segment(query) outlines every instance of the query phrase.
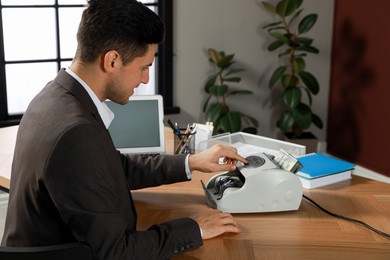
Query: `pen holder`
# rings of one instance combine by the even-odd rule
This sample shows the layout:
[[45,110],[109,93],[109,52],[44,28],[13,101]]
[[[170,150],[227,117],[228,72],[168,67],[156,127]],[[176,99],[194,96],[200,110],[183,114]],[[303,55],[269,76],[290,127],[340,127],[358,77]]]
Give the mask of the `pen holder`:
[[174,131],[174,153],[177,154],[190,154],[195,153],[195,136],[196,132],[188,133],[186,133],[186,129],[184,129],[186,128],[180,129],[180,134]]

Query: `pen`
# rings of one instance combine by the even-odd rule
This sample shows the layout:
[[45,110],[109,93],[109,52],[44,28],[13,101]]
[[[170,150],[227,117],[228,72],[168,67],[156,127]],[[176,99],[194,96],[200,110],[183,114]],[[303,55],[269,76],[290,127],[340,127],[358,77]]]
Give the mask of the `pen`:
[[190,124],[188,124],[183,137],[181,138],[179,143],[176,148],[175,151],[176,154],[180,152],[181,150],[181,148],[186,140],[186,139],[188,136],[188,134],[190,130]]
[[[196,132],[197,128],[197,125],[195,124],[193,124],[189,126],[189,130],[187,126],[187,128],[185,138],[185,140],[182,145],[181,148],[178,153],[183,153],[186,149],[188,150],[192,150],[188,147],[190,144],[191,140]],[[190,131],[187,131],[188,130]]]
[[176,129],[174,125],[170,119],[167,120],[167,121],[169,125],[172,129],[175,133],[176,131]]
[[175,124],[175,126],[169,118],[167,121],[169,125],[176,135],[181,139],[180,129],[177,124],[176,122]]
[[181,139],[182,139],[180,127],[178,125],[176,121],[175,123],[176,133],[180,140]]
[[180,154],[184,152],[186,149],[190,150],[188,147],[189,144],[193,136],[192,134],[189,134],[181,148],[179,152]]

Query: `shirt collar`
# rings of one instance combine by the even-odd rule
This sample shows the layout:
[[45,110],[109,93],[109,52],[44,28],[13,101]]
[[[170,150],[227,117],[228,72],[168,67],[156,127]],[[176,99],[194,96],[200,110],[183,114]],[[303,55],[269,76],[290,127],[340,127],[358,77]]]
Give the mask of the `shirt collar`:
[[114,114],[109,108],[106,104],[105,102],[101,102],[96,95],[88,85],[76,74],[69,68],[66,68],[65,71],[78,81],[85,89],[91,98],[93,102],[97,108],[99,114],[106,128],[108,128],[114,118]]

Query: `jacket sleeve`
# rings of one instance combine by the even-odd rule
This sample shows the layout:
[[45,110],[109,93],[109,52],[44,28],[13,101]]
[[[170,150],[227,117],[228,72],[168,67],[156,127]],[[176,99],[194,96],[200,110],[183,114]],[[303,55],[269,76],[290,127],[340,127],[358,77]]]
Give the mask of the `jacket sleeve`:
[[[66,132],[57,143],[49,159],[45,173],[44,182],[50,196],[57,208],[64,224],[78,241],[85,241],[90,245],[97,259],[167,259],[172,256],[201,246],[202,242],[199,227],[193,219],[183,218],[155,225],[144,231],[136,231],[136,213],[126,179],[133,170],[130,166],[124,175],[121,159],[112,145],[109,135],[99,127],[85,124],[74,127]],[[135,182],[137,187],[147,179],[141,174],[151,175],[150,170],[156,167],[159,174],[166,175],[166,170],[172,169],[168,165],[174,165],[161,158],[157,164],[152,167],[147,163],[151,169],[140,171],[129,179]],[[153,183],[162,183],[184,178],[179,174],[173,178],[161,178]]]
[[153,157],[147,157],[128,155],[120,155],[123,168],[131,190],[149,187],[153,187],[161,185],[185,181],[189,181],[185,171],[185,159],[186,155],[161,155]]

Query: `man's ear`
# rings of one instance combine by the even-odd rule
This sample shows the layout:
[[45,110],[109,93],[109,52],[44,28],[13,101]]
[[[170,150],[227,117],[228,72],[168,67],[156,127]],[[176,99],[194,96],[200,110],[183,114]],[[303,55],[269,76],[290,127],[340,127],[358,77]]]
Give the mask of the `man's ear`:
[[121,58],[118,52],[114,50],[109,50],[111,51],[106,52],[103,58],[103,65],[104,71],[109,72],[110,72],[119,67],[122,63]]

